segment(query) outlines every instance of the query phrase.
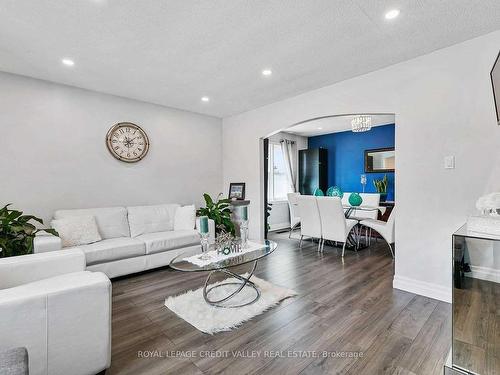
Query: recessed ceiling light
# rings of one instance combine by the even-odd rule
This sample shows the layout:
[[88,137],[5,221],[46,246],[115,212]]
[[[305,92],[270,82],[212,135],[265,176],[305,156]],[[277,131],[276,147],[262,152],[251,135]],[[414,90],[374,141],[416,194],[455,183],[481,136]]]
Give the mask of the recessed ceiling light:
[[392,9],[385,14],[385,18],[389,20],[393,19],[399,16],[400,12],[398,9]]
[[210,100],[210,98],[206,96],[203,96],[201,99],[201,101],[205,102],[209,102]]
[[320,130],[324,129],[321,127],[316,128],[319,130]]
[[269,69],[265,69],[262,71],[262,75],[266,76],[270,76],[272,75],[272,71]]
[[73,60],[66,58],[64,58],[61,60],[64,65],[69,66],[74,66],[74,64],[75,64]]

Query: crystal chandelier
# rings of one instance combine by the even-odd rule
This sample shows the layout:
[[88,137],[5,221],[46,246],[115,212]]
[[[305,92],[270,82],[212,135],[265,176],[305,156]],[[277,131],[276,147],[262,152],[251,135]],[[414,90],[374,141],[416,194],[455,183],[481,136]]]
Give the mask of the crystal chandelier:
[[352,132],[362,132],[369,131],[371,128],[372,123],[371,119],[372,120],[371,116],[365,115],[358,115],[353,118],[351,122],[352,130]]

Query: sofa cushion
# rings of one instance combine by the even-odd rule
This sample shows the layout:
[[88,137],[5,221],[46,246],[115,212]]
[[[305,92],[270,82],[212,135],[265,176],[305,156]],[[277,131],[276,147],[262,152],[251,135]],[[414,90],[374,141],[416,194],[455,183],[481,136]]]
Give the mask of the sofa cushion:
[[195,230],[180,230],[176,231],[170,231],[151,233],[144,234],[135,238],[144,242],[146,247],[146,254],[152,254],[170,250],[188,246],[201,243],[199,233]]
[[145,255],[145,246],[144,242],[131,238],[124,237],[120,238],[109,239],[87,245],[77,247],[82,250],[85,254],[87,266],[95,264],[128,258]]
[[143,234],[150,233],[168,231],[173,230],[174,226],[175,211],[181,205],[175,204],[164,204],[160,205],[144,206],[127,207],[129,224],[130,226],[130,233],[133,238]]
[[58,219],[75,216],[88,215],[94,216],[101,236],[104,239],[123,237],[129,237],[130,235],[126,208],[122,207],[111,207],[107,208],[96,208],[84,209],[62,210],[55,211],[54,219]]

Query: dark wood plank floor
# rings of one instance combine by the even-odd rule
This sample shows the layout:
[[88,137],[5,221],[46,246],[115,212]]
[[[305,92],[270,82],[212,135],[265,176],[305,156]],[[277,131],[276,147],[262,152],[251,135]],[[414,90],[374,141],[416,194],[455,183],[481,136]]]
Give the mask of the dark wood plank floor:
[[[317,245],[306,242],[303,249],[299,249],[297,240],[288,240],[287,235],[275,235],[280,247],[274,253],[260,262],[255,275],[277,284],[295,289],[299,295],[260,315],[233,331],[211,335],[203,334],[175,315],[163,305],[165,297],[202,286],[206,275],[197,273],[181,273],[167,268],[119,280],[113,282],[113,324],[112,365],[106,374],[281,374],[430,375],[443,373],[443,365],[451,340],[451,308],[449,304],[397,290],[392,289],[393,261],[385,244],[380,241],[360,253],[348,252],[343,260],[338,249],[326,246],[323,255],[316,252]],[[152,358],[142,358],[144,351],[152,351]],[[297,354],[295,358],[288,357],[290,352]],[[235,356],[234,350],[245,356]],[[222,354],[223,358],[215,357],[215,353]]]
[[465,278],[462,289],[455,289],[455,295],[454,314],[455,318],[454,331],[454,363],[473,372],[486,375],[500,375],[500,284],[473,278]]

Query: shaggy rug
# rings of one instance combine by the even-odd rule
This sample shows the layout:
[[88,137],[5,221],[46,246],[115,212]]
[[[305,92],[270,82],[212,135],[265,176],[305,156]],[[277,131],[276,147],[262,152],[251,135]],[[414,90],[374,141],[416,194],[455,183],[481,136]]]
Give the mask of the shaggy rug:
[[[203,288],[192,290],[178,296],[168,297],[165,301],[165,306],[187,322],[199,330],[206,333],[211,334],[224,331],[229,331],[276,305],[281,301],[298,294],[294,291],[286,288],[280,287],[252,275],[251,281],[255,283],[260,290],[261,294],[260,298],[254,303],[246,306],[235,308],[227,308],[211,306],[203,299]],[[251,288],[245,287],[241,292],[229,301],[233,304],[238,304],[255,298],[255,291]],[[234,291],[236,286],[232,285],[228,285],[216,289],[209,294],[211,299],[215,299],[220,298]],[[210,285],[216,285],[229,282],[237,282],[236,278],[230,278]]]

